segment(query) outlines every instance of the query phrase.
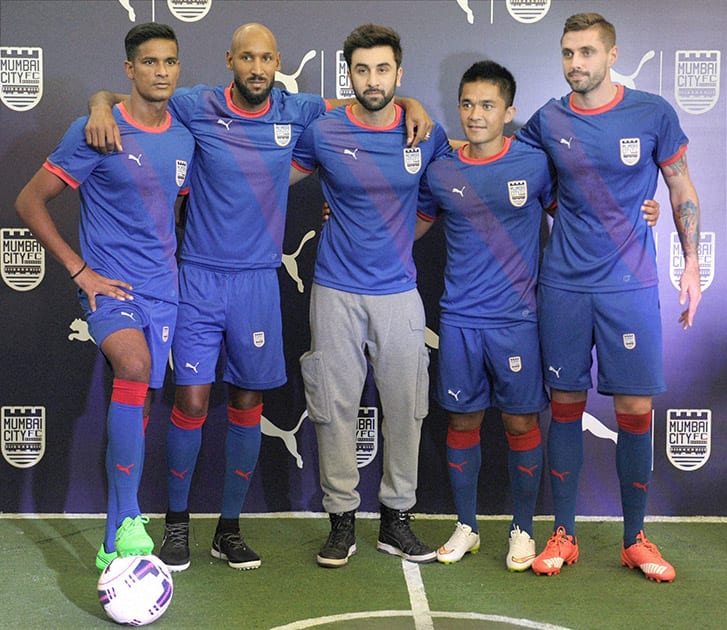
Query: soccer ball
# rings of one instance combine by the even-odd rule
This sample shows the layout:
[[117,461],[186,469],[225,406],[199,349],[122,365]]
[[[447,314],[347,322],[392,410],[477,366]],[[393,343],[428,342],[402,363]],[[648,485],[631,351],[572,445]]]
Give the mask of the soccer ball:
[[173,591],[173,581],[167,568],[161,560],[153,555],[115,558],[102,573],[98,582],[98,598],[107,615],[117,623],[138,626],[150,624],[161,616],[170,604]]

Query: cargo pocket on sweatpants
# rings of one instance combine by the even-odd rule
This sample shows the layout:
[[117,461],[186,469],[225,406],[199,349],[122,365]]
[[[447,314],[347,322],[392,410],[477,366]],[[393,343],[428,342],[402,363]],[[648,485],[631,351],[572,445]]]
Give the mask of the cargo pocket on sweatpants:
[[309,418],[314,422],[326,424],[331,421],[330,407],[323,354],[317,351],[310,351],[303,354],[300,359],[301,371],[304,383],[306,401]]
[[415,418],[422,419],[427,416],[429,409],[429,350],[424,346],[420,352],[418,364],[417,375],[415,406]]

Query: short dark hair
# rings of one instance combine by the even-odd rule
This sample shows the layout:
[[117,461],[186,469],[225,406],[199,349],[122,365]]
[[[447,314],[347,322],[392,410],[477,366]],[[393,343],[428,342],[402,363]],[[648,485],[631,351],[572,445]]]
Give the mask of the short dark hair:
[[371,24],[366,24],[359,27],[352,31],[344,43],[343,50],[345,59],[350,69],[351,63],[352,55],[355,50],[361,48],[369,49],[380,46],[387,46],[391,47],[393,51],[397,69],[401,66],[402,56],[402,52],[399,33],[387,27]]
[[153,22],[136,25],[127,34],[125,38],[125,46],[126,56],[128,61],[133,61],[139,47],[145,42],[151,39],[165,39],[174,41],[178,49],[178,42],[175,33],[171,27],[167,25]]
[[563,36],[568,32],[586,30],[592,27],[596,27],[600,30],[601,39],[608,51],[616,44],[616,31],[614,25],[606,20],[603,16],[597,13],[581,13],[570,16],[566,21],[564,25]]
[[458,102],[461,97],[464,84],[480,81],[484,81],[492,83],[498,86],[502,97],[508,107],[513,105],[516,89],[516,82],[512,74],[506,68],[495,62],[490,60],[484,60],[474,63],[464,74],[460,82],[458,93]]

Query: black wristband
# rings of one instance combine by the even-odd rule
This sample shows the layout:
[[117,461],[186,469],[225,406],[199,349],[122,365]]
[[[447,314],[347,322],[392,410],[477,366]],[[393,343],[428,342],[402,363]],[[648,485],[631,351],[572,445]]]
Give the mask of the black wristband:
[[84,263],[82,267],[75,273],[69,277],[73,280],[81,274],[87,267],[87,264],[84,260]]

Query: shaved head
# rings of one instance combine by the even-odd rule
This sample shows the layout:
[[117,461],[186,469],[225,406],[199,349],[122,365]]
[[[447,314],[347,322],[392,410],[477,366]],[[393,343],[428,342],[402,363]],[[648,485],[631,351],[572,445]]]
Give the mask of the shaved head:
[[238,27],[233,34],[230,50],[233,52],[248,45],[248,42],[252,39],[262,42],[267,40],[267,47],[274,52],[278,53],[277,43],[274,35],[271,30],[262,24],[258,23],[247,23]]

